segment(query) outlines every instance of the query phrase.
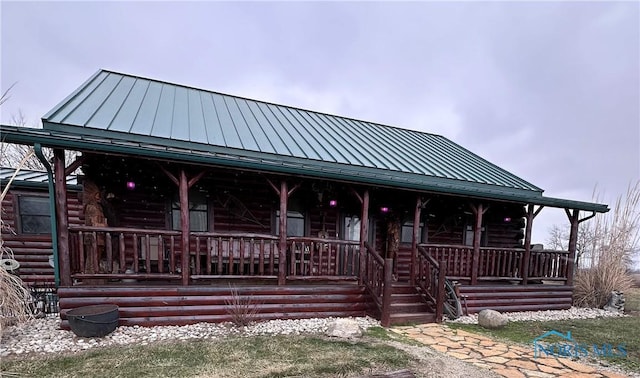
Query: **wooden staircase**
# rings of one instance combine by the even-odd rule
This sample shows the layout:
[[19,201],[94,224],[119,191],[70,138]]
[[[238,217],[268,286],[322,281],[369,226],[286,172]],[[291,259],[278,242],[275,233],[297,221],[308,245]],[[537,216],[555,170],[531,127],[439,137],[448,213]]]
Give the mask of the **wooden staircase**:
[[405,324],[410,323],[431,323],[435,322],[435,312],[424,300],[415,287],[403,282],[397,282],[392,285],[392,289],[390,311],[391,315],[390,320],[391,325]]

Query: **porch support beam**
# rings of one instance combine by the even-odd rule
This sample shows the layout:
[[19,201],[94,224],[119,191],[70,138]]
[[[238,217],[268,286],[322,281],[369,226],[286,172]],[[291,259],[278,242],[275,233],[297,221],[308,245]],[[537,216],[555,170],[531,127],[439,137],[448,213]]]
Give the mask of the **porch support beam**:
[[181,230],[181,246],[182,252],[181,256],[182,284],[184,286],[188,286],[189,282],[189,275],[190,271],[189,262],[190,257],[189,240],[190,225],[188,192],[189,184],[185,170],[181,168],[179,178],[179,192],[180,208]]
[[570,233],[568,249],[569,254],[567,268],[567,278],[566,285],[573,285],[574,275],[577,263],[576,259],[579,224],[592,218],[596,215],[595,211],[590,215],[583,218],[579,218],[579,209],[574,209],[572,210],[566,209],[565,210],[570,222]]
[[566,285],[573,285],[573,281],[575,268],[575,261],[577,242],[578,231],[579,221],[579,209],[574,209],[570,211],[569,209],[564,209],[569,219],[570,223],[570,233],[568,249],[569,254],[568,256],[567,272],[566,274],[567,278]]
[[289,193],[286,180],[282,180],[280,184],[279,194],[280,196],[280,205],[279,228],[280,237],[279,244],[278,276],[278,285],[285,285],[286,281],[286,260],[287,238],[287,217],[288,199]]
[[521,270],[522,284],[527,286],[528,282],[528,273],[530,260],[531,248],[531,244],[532,224],[535,217],[537,216],[544,206],[540,206],[537,210],[534,211],[534,204],[527,204],[526,226],[525,231],[524,249],[525,249],[521,266]]
[[70,257],[69,244],[69,233],[67,193],[65,167],[65,151],[62,149],[54,149],[54,172],[55,202],[56,216],[58,228],[58,260],[60,275],[60,286],[72,286],[71,277]]
[[370,199],[368,190],[365,190],[363,196],[360,196],[354,189],[354,192],[360,201],[362,205],[362,210],[360,230],[359,256],[359,269],[358,280],[360,285],[364,284],[364,276],[366,268],[366,261],[365,244],[368,239],[369,211],[369,205]]
[[410,285],[414,286],[417,268],[416,264],[417,258],[417,249],[419,228],[421,216],[421,212],[423,205],[423,201],[421,196],[417,196],[414,217],[412,235],[411,259],[410,262]]
[[475,222],[473,244],[472,272],[471,281],[471,285],[476,285],[478,281],[479,262],[480,252],[481,237],[482,227],[482,221],[483,215],[488,209],[488,205],[486,208],[481,202],[477,206],[472,204],[471,205],[472,210],[476,216]]

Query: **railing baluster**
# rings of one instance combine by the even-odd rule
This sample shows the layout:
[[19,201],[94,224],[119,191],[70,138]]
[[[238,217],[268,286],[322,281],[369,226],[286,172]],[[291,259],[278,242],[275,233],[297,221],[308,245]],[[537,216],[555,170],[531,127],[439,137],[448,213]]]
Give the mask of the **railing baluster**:
[[126,270],[126,261],[125,244],[124,233],[120,232],[122,233],[119,233],[119,262],[120,268],[118,272],[119,273],[124,273]]
[[206,242],[206,252],[207,250],[206,257],[206,264],[207,264],[206,268],[206,272],[209,276],[210,275],[212,270],[212,255],[213,251],[212,250],[213,246],[212,243],[212,239],[211,237],[207,237]]

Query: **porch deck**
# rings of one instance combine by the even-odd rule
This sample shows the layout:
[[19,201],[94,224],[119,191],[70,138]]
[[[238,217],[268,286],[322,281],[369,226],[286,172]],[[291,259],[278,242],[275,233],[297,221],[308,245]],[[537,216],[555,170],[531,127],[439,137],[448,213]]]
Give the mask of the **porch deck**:
[[[522,274],[523,249],[481,248],[477,265],[473,264],[473,247],[425,244],[417,245],[416,270],[412,278],[411,271],[398,272],[396,267],[411,256],[399,255],[395,265],[397,276],[392,275],[394,260],[383,258],[366,243],[363,252],[358,241],[288,236],[284,250],[280,246],[280,237],[271,235],[190,232],[188,264],[183,265],[181,233],[176,231],[78,226],[69,228],[71,267],[74,286],[59,288],[60,306],[63,320],[67,310],[80,306],[102,303],[113,303],[121,306],[122,324],[135,325],[187,324],[203,321],[232,321],[230,305],[235,289],[241,299],[250,301],[255,308],[257,320],[288,318],[371,315],[382,318],[385,324],[413,321],[433,321],[442,317],[441,303],[445,278],[459,282],[460,297],[465,311],[472,313],[488,307],[509,310],[565,308],[571,305],[571,286],[566,286],[567,254],[561,251],[533,251],[526,276]],[[480,284],[471,285],[474,268]],[[528,277],[528,285],[523,285],[523,277]],[[543,281],[557,285],[537,285]],[[283,275],[285,286],[279,281]]]

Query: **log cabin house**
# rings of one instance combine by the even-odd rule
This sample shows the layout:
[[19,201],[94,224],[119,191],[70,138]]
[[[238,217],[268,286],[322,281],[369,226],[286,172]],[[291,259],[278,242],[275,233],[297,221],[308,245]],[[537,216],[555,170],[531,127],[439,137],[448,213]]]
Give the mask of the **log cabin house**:
[[[486,307],[501,310],[563,309],[571,306],[577,230],[580,222],[609,209],[606,205],[546,197],[542,190],[441,136],[218,93],[110,71],[100,70],[42,118],[43,130],[4,125],[1,129],[5,141],[52,148],[56,223],[58,231],[55,249],[61,312],[83,305],[110,303],[120,306],[121,325],[181,324],[230,320],[231,291],[257,308],[256,319],[373,315],[384,324],[439,321],[445,312],[476,312]],[[534,218],[545,207],[564,208],[572,229],[568,252],[531,249],[531,232]],[[74,223],[73,201],[65,178],[81,167],[83,225]],[[64,150],[80,151],[78,159],[65,167]]]

